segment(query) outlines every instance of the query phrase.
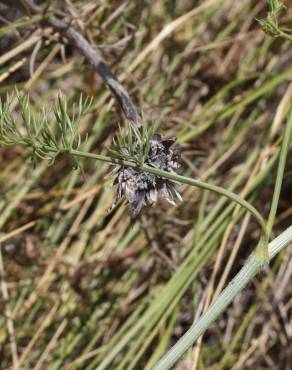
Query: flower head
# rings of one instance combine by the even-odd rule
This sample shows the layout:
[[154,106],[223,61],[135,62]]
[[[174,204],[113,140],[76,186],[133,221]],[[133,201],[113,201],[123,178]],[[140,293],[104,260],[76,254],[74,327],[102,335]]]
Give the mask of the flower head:
[[[176,197],[181,200],[181,196],[177,191],[175,187],[175,182],[165,178],[145,172],[141,169],[129,168],[120,165],[111,172],[117,175],[114,183],[117,187],[117,200],[124,196],[130,204],[132,219],[136,218],[143,206],[155,204],[159,195],[164,198],[170,203],[174,205]],[[168,139],[163,140],[160,134],[155,134],[146,138],[145,142],[142,137],[135,136],[131,145],[119,147],[119,151],[126,158],[132,160],[136,158],[143,158],[143,163],[149,166],[169,172],[173,173],[180,167],[179,160],[180,155],[178,149],[173,149],[172,146],[176,140]]]

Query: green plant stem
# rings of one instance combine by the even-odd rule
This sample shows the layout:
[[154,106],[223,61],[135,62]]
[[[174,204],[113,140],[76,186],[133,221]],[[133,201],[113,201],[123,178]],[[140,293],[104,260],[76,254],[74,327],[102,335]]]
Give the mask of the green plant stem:
[[275,185],[271,207],[269,215],[266,226],[268,235],[269,238],[270,236],[276,215],[282,185],[285,167],[291,137],[292,133],[292,109],[291,109],[286,127],[283,136],[283,140],[281,148],[278,166]]
[[[196,340],[199,336],[203,334],[205,331],[225,309],[230,304],[234,298],[263,267],[261,262],[256,254],[252,254],[245,265],[222,292],[213,302],[204,315],[196,322],[189,329],[184,335],[167,353],[156,365],[152,370],[169,370],[176,362]],[[269,260],[270,260],[292,241],[292,225],[279,236],[268,244]]]
[[278,30],[279,34],[279,37],[281,37],[291,42],[292,42],[292,36],[280,30]]
[[139,169],[146,172],[172,180],[177,182],[186,184],[203,189],[211,191],[224,196],[240,205],[246,209],[255,217],[262,229],[263,235],[263,244],[267,246],[268,240],[268,236],[266,228],[266,222],[257,210],[248,202],[236,194],[230,191],[215,185],[203,182],[203,181],[193,179],[173,173],[165,171],[152,167],[145,165],[137,166],[136,162],[127,161],[102,155],[94,154],[71,149],[69,150],[69,154],[76,156],[98,160],[117,165]]

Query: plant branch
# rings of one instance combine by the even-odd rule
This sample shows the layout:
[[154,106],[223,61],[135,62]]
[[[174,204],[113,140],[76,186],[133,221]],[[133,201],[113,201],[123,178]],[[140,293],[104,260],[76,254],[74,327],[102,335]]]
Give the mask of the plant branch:
[[135,162],[130,161],[126,161],[121,159],[85,152],[77,150],[69,150],[68,152],[75,156],[99,160],[109,163],[117,165],[139,169],[146,172],[172,180],[177,182],[186,184],[203,189],[212,191],[216,193],[224,196],[240,205],[246,209],[255,217],[262,229],[263,235],[263,244],[267,244],[268,238],[265,221],[258,211],[248,202],[236,194],[230,191],[215,185],[203,182],[203,181],[193,179],[173,173],[165,171],[152,167],[145,165],[138,166]]

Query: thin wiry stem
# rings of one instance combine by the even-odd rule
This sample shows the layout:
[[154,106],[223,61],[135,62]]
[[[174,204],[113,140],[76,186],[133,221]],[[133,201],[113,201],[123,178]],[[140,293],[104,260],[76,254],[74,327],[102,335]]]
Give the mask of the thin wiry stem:
[[186,184],[203,189],[212,191],[216,193],[224,196],[240,205],[246,209],[255,217],[262,229],[263,235],[263,243],[267,243],[268,237],[266,227],[266,222],[257,210],[248,202],[236,194],[230,191],[215,185],[203,182],[203,181],[194,179],[165,171],[152,167],[145,165],[138,166],[135,162],[127,161],[124,160],[96,154],[92,153],[84,152],[77,150],[70,150],[69,153],[75,156],[92,159],[99,160],[116,165],[134,168],[162,177],[181,183]]
[[289,148],[290,141],[292,134],[292,109],[291,109],[289,117],[283,136],[283,142],[281,148],[279,161],[274,191],[273,196],[272,203],[268,219],[266,227],[267,229],[268,236],[270,236],[276,215],[282,185],[284,174],[285,166]]

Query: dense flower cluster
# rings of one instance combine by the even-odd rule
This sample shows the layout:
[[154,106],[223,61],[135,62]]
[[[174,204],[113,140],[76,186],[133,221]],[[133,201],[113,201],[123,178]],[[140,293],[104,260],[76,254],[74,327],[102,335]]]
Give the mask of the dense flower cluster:
[[[170,203],[174,205],[176,197],[181,200],[181,197],[175,187],[175,183],[168,179],[144,172],[139,169],[128,168],[120,166],[113,171],[117,176],[114,183],[117,187],[117,200],[124,196],[130,204],[132,217],[134,219],[140,212],[143,206],[155,204],[159,195],[164,198]],[[180,167],[179,160],[179,150],[171,148],[174,143],[174,140],[163,140],[160,134],[154,134],[152,138],[149,141],[149,146],[146,158],[144,163],[149,166],[169,172],[173,173]],[[142,149],[137,141],[135,144],[135,150],[138,156]],[[123,148],[125,155],[129,155],[127,148]]]

